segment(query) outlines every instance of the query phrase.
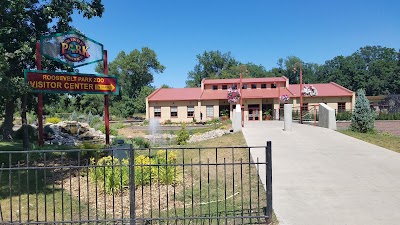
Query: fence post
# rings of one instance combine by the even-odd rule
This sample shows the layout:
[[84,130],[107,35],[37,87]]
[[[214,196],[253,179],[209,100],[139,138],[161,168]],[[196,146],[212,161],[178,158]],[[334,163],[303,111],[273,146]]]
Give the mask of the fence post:
[[272,158],[271,151],[272,147],[271,145],[271,141],[267,141],[266,152],[266,185],[267,197],[266,201],[267,201],[266,213],[268,217],[267,222],[267,223],[271,223],[272,221],[272,216],[273,210],[272,203]]
[[130,224],[133,225],[136,223],[135,216],[135,167],[134,163],[135,161],[135,157],[134,150],[132,144],[130,144],[129,147],[129,159],[130,175],[129,179],[130,179],[129,183],[130,189]]

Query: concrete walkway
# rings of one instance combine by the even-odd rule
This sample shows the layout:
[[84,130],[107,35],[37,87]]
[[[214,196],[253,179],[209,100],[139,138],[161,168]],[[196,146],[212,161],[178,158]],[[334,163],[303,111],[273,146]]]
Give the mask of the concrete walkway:
[[[281,225],[325,225],[329,224],[352,225],[363,225],[368,224],[391,225],[400,224],[400,154],[353,138],[331,130],[307,125],[293,124],[293,132],[283,132],[283,121],[267,121],[265,122],[247,122],[243,130],[248,146],[254,146],[265,145],[267,140],[272,141],[273,193],[273,204],[274,210]],[[254,149],[252,153],[253,158],[259,157],[261,162],[264,158],[264,150]]]

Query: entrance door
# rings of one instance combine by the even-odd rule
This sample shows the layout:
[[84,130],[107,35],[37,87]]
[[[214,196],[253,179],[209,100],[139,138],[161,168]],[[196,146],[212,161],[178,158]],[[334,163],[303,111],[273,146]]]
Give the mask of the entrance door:
[[251,107],[253,108],[249,108],[249,117],[248,115],[249,121],[257,121],[259,120],[260,112],[259,107]]

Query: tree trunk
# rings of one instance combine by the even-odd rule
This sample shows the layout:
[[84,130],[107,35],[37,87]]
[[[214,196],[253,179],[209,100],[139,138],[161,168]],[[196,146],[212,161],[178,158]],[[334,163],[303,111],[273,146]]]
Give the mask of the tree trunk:
[[12,100],[6,102],[5,107],[5,117],[3,123],[0,128],[2,131],[3,136],[3,140],[7,141],[11,141],[12,139],[13,131],[12,129],[14,125],[13,122],[13,116],[15,109],[15,100],[12,99]]
[[22,126],[23,132],[23,150],[26,151],[29,149],[29,137],[27,119],[27,94],[25,93],[22,98],[21,109]]

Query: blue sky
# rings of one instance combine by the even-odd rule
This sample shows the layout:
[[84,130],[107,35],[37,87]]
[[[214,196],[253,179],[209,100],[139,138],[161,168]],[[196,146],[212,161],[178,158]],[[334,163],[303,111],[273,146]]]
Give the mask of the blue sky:
[[[396,0],[309,0],[299,1],[281,0],[277,1],[257,0],[238,1],[234,0],[204,0],[200,1],[186,0],[175,1],[135,0],[104,0],[105,10],[102,18],[96,18],[89,20],[76,16],[73,25],[91,38],[103,44],[108,51],[109,60],[113,60],[121,50],[128,52],[146,46],[154,50],[157,54],[159,60],[167,69],[161,74],[155,74],[153,86],[160,87],[163,83],[173,87],[184,87],[188,72],[193,69],[196,63],[196,55],[205,51],[216,50],[223,52],[230,51],[233,57],[244,63],[250,62],[263,65],[267,70],[276,67],[277,59],[289,56],[298,56],[305,62],[312,62],[322,64],[327,60],[339,55],[349,55],[365,45],[378,45],[400,49],[400,1]],[[94,73],[94,65],[78,68],[80,72],[89,73]]]

